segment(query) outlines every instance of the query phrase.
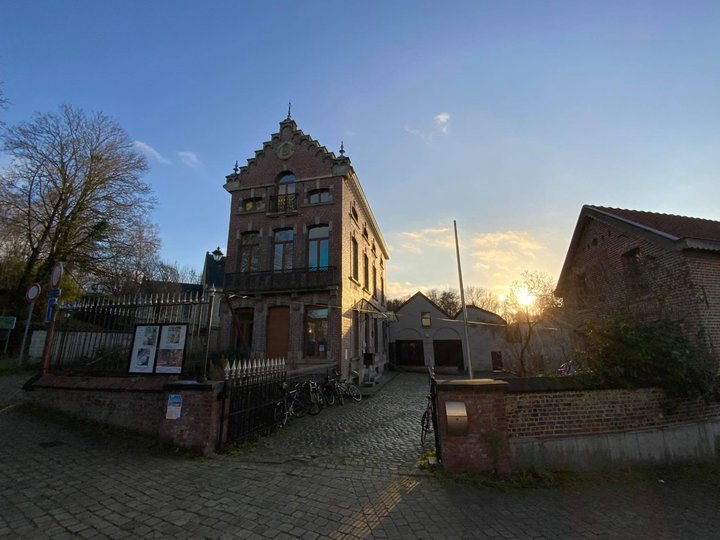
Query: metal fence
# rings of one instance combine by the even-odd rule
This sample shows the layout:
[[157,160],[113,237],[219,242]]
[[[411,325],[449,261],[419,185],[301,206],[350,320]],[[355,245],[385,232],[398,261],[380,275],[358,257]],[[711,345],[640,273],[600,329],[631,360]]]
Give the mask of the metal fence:
[[[260,434],[266,434],[276,427],[275,409],[283,398],[284,394],[283,385],[287,378],[285,359],[277,359],[260,359],[240,361],[236,360],[226,367],[225,388],[221,422],[220,446],[243,441]],[[223,441],[222,427],[227,409],[227,430],[225,440]]]
[[219,328],[213,327],[209,311],[213,302],[210,293],[160,294],[129,298],[88,298],[78,302],[61,304],[59,308],[51,351],[50,372],[107,376],[127,375],[135,326],[141,324],[180,324],[185,322],[188,326],[183,374],[186,378],[194,378],[200,375],[206,349],[213,351],[217,349]]
[[252,439],[258,435],[267,434],[277,427],[276,411],[285,396],[284,383],[292,386],[310,378],[322,382],[326,380],[328,373],[326,366],[289,372],[284,358],[276,359],[263,359],[226,361],[225,376],[220,434],[218,447],[222,448],[227,445]]

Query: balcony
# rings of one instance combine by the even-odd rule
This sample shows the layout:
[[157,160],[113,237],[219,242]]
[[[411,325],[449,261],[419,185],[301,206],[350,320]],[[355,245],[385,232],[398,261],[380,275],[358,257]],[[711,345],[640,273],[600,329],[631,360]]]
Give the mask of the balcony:
[[245,293],[260,293],[296,291],[325,290],[339,285],[335,267],[322,267],[320,268],[302,268],[284,271],[247,272],[226,274],[224,288],[226,292]]
[[298,198],[297,193],[282,195],[270,196],[269,201],[269,205],[267,213],[271,214],[292,213],[297,213],[298,209]]

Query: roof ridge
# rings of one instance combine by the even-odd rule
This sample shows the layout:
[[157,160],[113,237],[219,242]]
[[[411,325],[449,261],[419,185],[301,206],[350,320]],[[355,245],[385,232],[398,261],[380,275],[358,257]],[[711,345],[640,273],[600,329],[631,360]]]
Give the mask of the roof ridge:
[[608,212],[617,211],[645,214],[678,218],[700,221],[707,221],[713,223],[720,223],[720,220],[715,220],[707,218],[688,216],[685,215],[668,213],[643,210],[639,210],[627,208],[610,207],[594,205],[586,205],[592,208]]

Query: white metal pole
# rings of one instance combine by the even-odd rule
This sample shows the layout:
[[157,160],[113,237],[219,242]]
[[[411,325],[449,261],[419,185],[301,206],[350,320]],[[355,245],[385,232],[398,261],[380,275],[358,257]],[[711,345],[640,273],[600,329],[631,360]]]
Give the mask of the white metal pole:
[[454,219],[454,229],[456,248],[458,270],[461,301],[464,321],[464,331],[467,355],[468,375],[470,379],[474,378],[473,374],[472,361],[468,330],[468,319],[465,301],[464,290],[461,266],[460,254],[456,222]]

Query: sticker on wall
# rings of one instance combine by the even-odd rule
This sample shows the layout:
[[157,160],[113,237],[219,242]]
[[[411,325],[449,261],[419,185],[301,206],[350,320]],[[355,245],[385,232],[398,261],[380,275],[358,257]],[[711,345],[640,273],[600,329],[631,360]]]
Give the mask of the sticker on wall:
[[182,395],[178,394],[169,394],[168,399],[166,414],[166,419],[173,420],[179,419],[181,417],[182,405]]

